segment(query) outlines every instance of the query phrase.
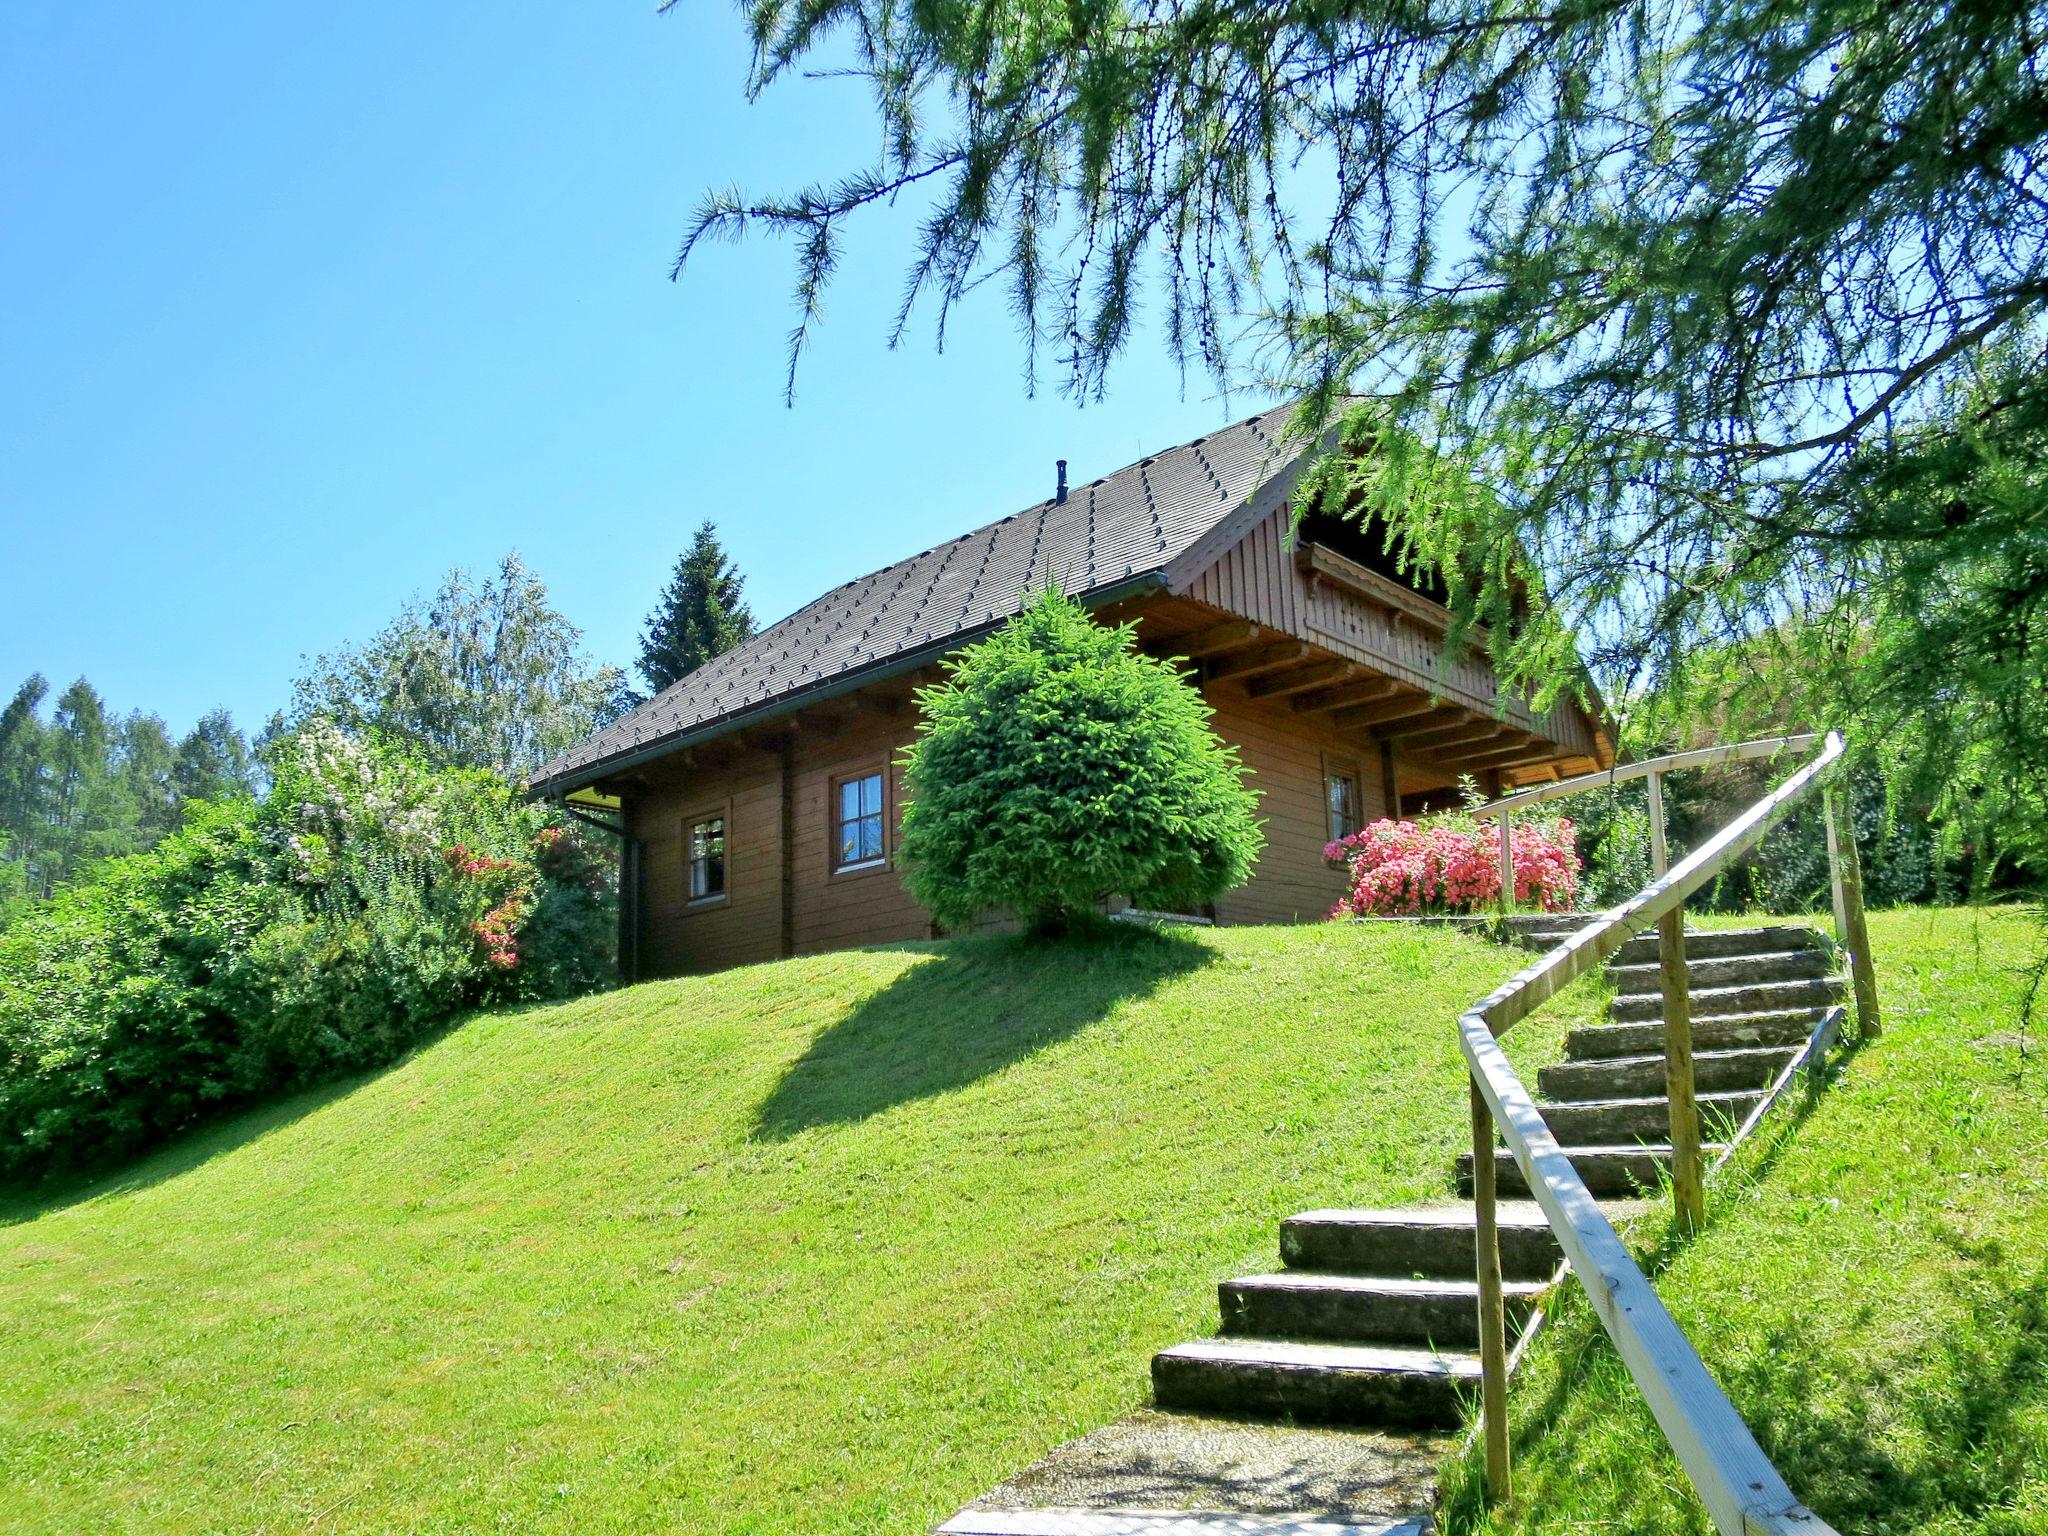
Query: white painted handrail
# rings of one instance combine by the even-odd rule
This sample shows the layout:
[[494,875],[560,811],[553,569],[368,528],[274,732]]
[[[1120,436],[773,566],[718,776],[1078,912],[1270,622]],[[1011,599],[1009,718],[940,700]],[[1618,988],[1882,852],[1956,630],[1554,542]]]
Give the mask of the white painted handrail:
[[[1632,936],[1676,909],[1731,861],[1757,843],[1790,809],[1792,804],[1845,750],[1839,734],[1827,734],[1822,751],[1769,795],[1762,798],[1642,892],[1594,919],[1498,988],[1471,1011],[1483,1015],[1498,1036],[1568,984],[1601,963]],[[1783,738],[1813,742],[1821,737]]]
[[[1833,1536],[1829,1526],[1798,1502],[1699,1357],[1559,1146],[1528,1090],[1509,1064],[1496,1038],[1569,983],[1601,963],[1636,933],[1663,919],[1675,926],[1685,899],[1758,841],[1842,758],[1845,744],[1831,732],[1810,761],[1643,891],[1593,920],[1459,1017],[1460,1038],[1475,1090],[1474,1187],[1478,1210],[1482,1349],[1489,1375],[1484,1403],[1489,1491],[1505,1495],[1508,1481],[1498,1248],[1487,1240],[1494,1231],[1491,1133],[1497,1128],[1605,1328],[1722,1536]],[[1626,778],[1801,749],[1823,739],[1806,735],[1678,754],[1621,770]],[[1605,773],[1504,799],[1486,810],[1502,810],[1611,781]]]
[[1709,766],[1735,761],[1773,757],[1786,752],[1801,752],[1824,740],[1819,733],[1804,733],[1691,750],[1647,759],[1521,791],[1474,808],[1472,815],[1486,820],[1500,813],[1669,771]]

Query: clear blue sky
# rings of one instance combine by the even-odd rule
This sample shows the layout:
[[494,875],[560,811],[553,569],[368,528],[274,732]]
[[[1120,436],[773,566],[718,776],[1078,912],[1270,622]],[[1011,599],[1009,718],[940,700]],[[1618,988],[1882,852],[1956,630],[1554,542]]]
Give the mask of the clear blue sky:
[[218,703],[251,729],[284,700],[301,656],[365,637],[448,568],[522,551],[599,658],[630,664],[640,623],[692,527],[710,516],[745,572],[757,617],[777,619],[826,588],[1049,495],[1058,456],[1079,482],[1247,413],[1262,402],[1181,380],[1154,340],[1133,352],[1103,406],[1024,394],[1020,344],[995,290],[957,318],[941,356],[924,327],[898,352],[885,349],[910,231],[904,214],[872,221],[843,264],[792,410],[782,397],[792,269],[785,249],[765,242],[704,251],[679,286],[665,272],[698,195],[713,184],[779,189],[865,160],[875,134],[857,86],[796,80],[747,105],[743,30],[729,6],[700,2],[659,17],[652,3],[293,6],[12,3],[0,15],[0,653],[0,688],[40,670],[58,686],[86,674],[116,708],[157,711],[177,731]]

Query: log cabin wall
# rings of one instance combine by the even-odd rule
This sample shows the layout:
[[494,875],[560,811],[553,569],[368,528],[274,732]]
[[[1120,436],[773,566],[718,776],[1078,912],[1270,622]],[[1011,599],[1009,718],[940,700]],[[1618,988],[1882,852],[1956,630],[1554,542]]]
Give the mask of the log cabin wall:
[[[784,953],[782,755],[769,746],[732,748],[649,780],[628,798],[631,830],[644,841],[643,973],[648,976],[701,972],[777,958]],[[790,758],[790,922],[794,954],[804,954],[933,936],[930,919],[905,888],[897,858],[897,833],[905,797],[896,760],[915,733],[915,713],[857,717],[822,732],[798,716]],[[1306,922],[1324,917],[1343,889],[1341,875],[1321,857],[1330,833],[1325,774],[1347,771],[1358,785],[1363,820],[1384,813],[1375,763],[1367,750],[1286,710],[1249,699],[1243,689],[1225,683],[1207,690],[1219,736],[1237,749],[1259,802],[1267,842],[1248,884],[1217,902],[1219,922]],[[845,779],[875,771],[887,775],[885,862],[871,869],[834,871],[832,789]],[[689,827],[710,815],[727,818],[726,893],[720,898],[694,903],[687,898]]]
[[[650,977],[716,969],[777,958],[781,952],[781,763],[774,751],[737,747],[686,765],[671,759],[625,797],[629,830],[642,841],[641,975]],[[726,891],[720,899],[689,901],[687,842],[691,825],[710,816],[726,817]]]
[[[931,936],[930,920],[907,893],[896,862],[896,831],[903,799],[895,760],[914,732],[914,714],[896,717],[863,715],[821,727],[813,717],[798,716],[787,757],[792,793],[787,818],[783,805],[784,755],[779,745],[729,746],[661,767],[626,795],[629,829],[644,842],[641,972],[648,977],[706,971],[800,954]],[[832,868],[831,790],[842,778],[881,770],[887,785],[885,861],[875,868],[838,872]],[[688,842],[691,825],[713,816],[726,817],[726,891],[721,897],[693,902],[688,897]],[[789,828],[789,889],[785,913],[784,828]]]
[[1321,920],[1345,889],[1342,871],[1325,862],[1322,851],[1331,837],[1325,775],[1333,770],[1352,774],[1361,794],[1361,820],[1368,822],[1386,813],[1375,754],[1291,712],[1249,700],[1242,689],[1224,683],[1204,691],[1216,713],[1213,723],[1220,737],[1237,748],[1251,787],[1258,793],[1266,843],[1248,883],[1216,902],[1216,920],[1225,923],[1267,923]]
[[[897,841],[903,797],[896,761],[916,732],[913,706],[898,716],[859,715],[821,738],[806,737],[800,716],[793,801],[794,949],[798,954],[931,937],[931,921],[905,888],[898,863]],[[883,774],[886,791],[884,860],[877,867],[839,872],[834,869],[832,790],[841,780],[878,771]]]

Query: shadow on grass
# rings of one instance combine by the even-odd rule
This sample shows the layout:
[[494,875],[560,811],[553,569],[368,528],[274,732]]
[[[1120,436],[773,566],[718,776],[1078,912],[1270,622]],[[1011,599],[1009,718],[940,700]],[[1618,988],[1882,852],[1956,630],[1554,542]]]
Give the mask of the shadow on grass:
[[1107,923],[1053,940],[1011,937],[959,941],[917,963],[822,1032],[779,1081],[757,1111],[754,1139],[779,1142],[810,1128],[861,1121],[896,1106],[972,1084],[1080,1031],[1125,1003],[1212,962],[1215,951],[1186,932]]
[[230,1109],[153,1150],[140,1151],[132,1159],[54,1174],[39,1184],[0,1188],[0,1226],[16,1225],[100,1197],[134,1192],[165,1183],[317,1112],[378,1075],[374,1072],[352,1075],[241,1110]]

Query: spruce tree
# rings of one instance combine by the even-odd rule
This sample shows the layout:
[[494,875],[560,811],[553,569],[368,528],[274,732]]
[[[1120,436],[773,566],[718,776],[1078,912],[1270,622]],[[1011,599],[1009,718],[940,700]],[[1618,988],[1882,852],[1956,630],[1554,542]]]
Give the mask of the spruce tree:
[[714,524],[708,521],[698,529],[687,552],[678,561],[672,577],[647,622],[642,640],[639,668],[651,694],[660,693],[713,658],[752,637],[755,621],[743,597],[744,579],[719,545]]
[[1113,895],[1147,908],[1190,913],[1244,882],[1263,844],[1255,799],[1235,752],[1214,734],[1211,708],[1173,665],[1141,654],[1131,626],[1101,627],[1073,600],[1050,589],[1003,628],[949,660],[947,681],[920,693],[922,724],[904,762],[909,804],[903,814],[900,847],[910,891],[942,926],[964,927],[990,911],[1008,910],[1041,934],[1057,933]]
[[32,895],[42,894],[45,883],[41,867],[50,820],[47,728],[38,712],[48,692],[48,681],[37,673],[22,683],[0,716],[0,857],[19,873],[19,879],[0,882]]
[[256,779],[248,743],[225,709],[216,709],[203,716],[178,745],[171,778],[180,804],[196,800],[217,801],[238,798],[255,792]]

